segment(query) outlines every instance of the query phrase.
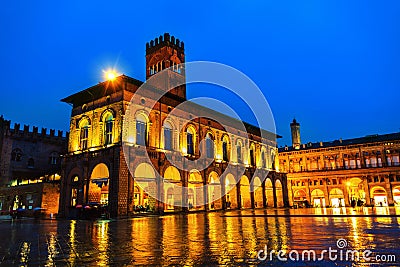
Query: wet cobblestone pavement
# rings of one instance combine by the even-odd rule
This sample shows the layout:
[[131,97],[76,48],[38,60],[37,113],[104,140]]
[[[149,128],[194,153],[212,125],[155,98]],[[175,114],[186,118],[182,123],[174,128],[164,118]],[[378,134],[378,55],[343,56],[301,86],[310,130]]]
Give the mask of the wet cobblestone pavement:
[[[376,255],[393,255],[397,258],[384,266],[400,266],[400,209],[390,208],[366,208],[357,210],[343,209],[251,210],[140,217],[120,220],[102,220],[94,221],[44,220],[36,221],[32,219],[8,220],[0,220],[0,266],[130,266],[134,265],[173,266],[349,266],[379,266],[383,264],[374,263]],[[331,247],[337,249],[337,242],[341,238],[348,244],[343,249],[348,249],[361,251],[372,250],[372,263],[361,259],[359,261],[343,260],[330,261],[325,254],[324,261],[295,260],[279,261],[276,255],[263,261],[257,259],[257,252],[267,246],[268,252],[282,250],[288,253],[293,250],[301,251],[314,249],[319,256],[324,249]]]

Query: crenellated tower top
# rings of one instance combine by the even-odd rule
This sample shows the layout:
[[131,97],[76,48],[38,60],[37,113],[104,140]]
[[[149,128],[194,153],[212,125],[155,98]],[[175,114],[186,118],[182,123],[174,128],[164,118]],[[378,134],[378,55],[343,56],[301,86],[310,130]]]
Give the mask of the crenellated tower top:
[[[148,79],[152,76],[165,69],[169,69],[170,70],[168,74],[169,79],[167,87],[174,88],[169,91],[181,98],[186,99],[186,86],[180,86],[174,87],[174,84],[185,82],[185,71],[183,63],[185,63],[184,42],[181,41],[168,33],[165,33],[147,43],[146,44],[146,79]],[[164,87],[165,85],[160,85],[160,87]]]

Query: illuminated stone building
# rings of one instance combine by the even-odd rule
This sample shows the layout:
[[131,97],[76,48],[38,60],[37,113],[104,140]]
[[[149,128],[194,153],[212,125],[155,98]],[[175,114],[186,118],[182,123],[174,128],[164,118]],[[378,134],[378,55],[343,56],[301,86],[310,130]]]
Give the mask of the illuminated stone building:
[[[58,203],[59,184],[61,169],[61,157],[67,150],[67,143],[68,135],[64,136],[62,131],[55,132],[55,130],[48,131],[43,127],[39,133],[37,126],[30,129],[29,125],[24,125],[23,129],[20,129],[20,124],[15,124],[12,129],[10,120],[5,120],[1,115],[0,120],[0,206],[0,210],[7,211],[11,209],[23,208],[30,210],[39,207],[50,209],[51,203]],[[50,204],[45,203],[51,194],[52,195]],[[51,208],[51,213],[57,213],[57,209]],[[43,197],[42,192],[52,192]],[[56,197],[57,201],[53,201]]]
[[400,165],[399,161],[400,145],[400,133],[380,135],[372,135],[364,137],[344,140],[340,139],[330,142],[324,142],[300,144],[300,125],[295,119],[291,124],[293,146],[279,148],[280,171],[287,172],[288,184],[288,192],[290,205],[303,205],[307,202],[315,207],[331,207],[348,206],[360,200],[367,205],[385,206],[392,205],[400,205]]
[[[232,208],[281,207],[288,205],[286,181],[285,175],[274,170],[278,164],[277,160],[276,135],[268,132],[269,140],[261,140],[260,129],[245,123],[246,132],[237,130],[234,119],[193,103],[180,111],[175,107],[186,101],[186,85],[180,85],[164,93],[154,106],[147,106],[159,88],[153,87],[145,90],[138,100],[129,106],[131,99],[143,82],[125,75],[121,75],[81,91],[62,100],[73,106],[70,124],[70,135],[67,155],[65,159],[60,204],[60,216],[71,217],[77,212],[76,207],[92,203],[107,205],[111,217],[130,215],[137,207],[144,206],[157,213],[179,211],[212,210]],[[146,44],[146,80],[162,70],[168,68],[168,82],[172,83],[176,80],[185,81],[185,71],[180,64],[185,62],[184,43],[167,33]],[[200,151],[204,151],[207,159],[211,159],[210,165],[202,170],[197,170],[194,160],[201,158]],[[176,168],[168,158],[173,159],[181,158],[180,163],[185,168]],[[134,117],[123,126],[128,109]],[[207,115],[220,116],[218,123]],[[227,135],[225,127],[236,133]],[[129,157],[129,169],[125,159],[127,153]],[[144,162],[143,158],[148,156],[151,162]],[[167,117],[173,110],[177,113],[173,116]],[[123,142],[131,144],[124,148]],[[201,117],[193,117],[200,113]],[[188,189],[182,191],[181,186]],[[224,127],[219,122],[224,122]]]

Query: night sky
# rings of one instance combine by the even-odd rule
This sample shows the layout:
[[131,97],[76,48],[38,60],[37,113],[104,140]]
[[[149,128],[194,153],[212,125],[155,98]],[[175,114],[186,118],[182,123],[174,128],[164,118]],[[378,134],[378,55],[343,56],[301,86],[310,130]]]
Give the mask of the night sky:
[[[355,137],[399,131],[400,61],[400,1],[394,1],[220,1],[96,1],[4,1],[0,9],[0,73],[1,83],[0,113],[6,118],[19,123],[63,130],[68,130],[71,107],[58,100],[96,84],[104,79],[102,71],[113,66],[121,73],[143,80],[145,76],[145,43],[167,31],[185,42],[186,61],[204,60],[220,62],[234,67],[248,75],[263,91],[274,114],[278,133],[284,136],[279,145],[291,144],[289,123],[295,117],[301,124],[303,142]],[[225,96],[224,90],[188,88],[188,97],[206,96],[224,100],[247,121],[254,124],[248,110],[238,101]]]

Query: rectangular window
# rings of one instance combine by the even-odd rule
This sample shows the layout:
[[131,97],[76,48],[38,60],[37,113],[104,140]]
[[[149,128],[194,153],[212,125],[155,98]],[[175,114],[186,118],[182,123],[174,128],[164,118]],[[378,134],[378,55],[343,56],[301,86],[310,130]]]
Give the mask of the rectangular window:
[[225,142],[224,141],[222,145],[223,153],[223,159],[224,161],[228,161],[228,144]]
[[172,150],[172,130],[168,128],[164,128],[164,149],[167,150]]
[[351,169],[355,169],[356,167],[356,161],[353,159],[351,159],[350,162],[350,167]]
[[194,151],[193,136],[191,133],[187,133],[187,153],[190,155],[194,155]]
[[370,159],[371,168],[372,167],[377,167],[377,159],[374,157]]
[[88,129],[89,131],[88,127],[83,127],[82,129],[81,127],[80,142],[80,146],[82,150],[86,150],[88,147]]
[[392,165],[395,166],[399,166],[399,157],[400,156],[397,155],[393,156],[392,161]]
[[113,131],[113,122],[111,119],[110,121],[106,121],[105,124],[105,145],[108,145],[113,143],[112,133]]
[[255,166],[254,153],[253,149],[251,149],[250,152],[250,164],[251,166]]
[[206,141],[206,154],[207,158],[214,158],[214,144],[212,139],[211,138],[207,138]]
[[239,144],[237,147],[237,161],[238,163],[242,163],[242,154],[241,147]]
[[136,124],[136,143],[139,145],[146,145],[146,123],[139,121],[137,121]]

